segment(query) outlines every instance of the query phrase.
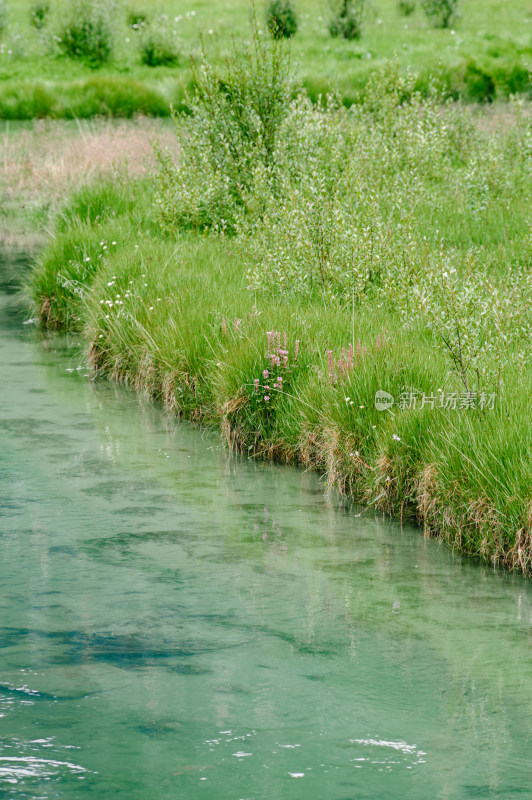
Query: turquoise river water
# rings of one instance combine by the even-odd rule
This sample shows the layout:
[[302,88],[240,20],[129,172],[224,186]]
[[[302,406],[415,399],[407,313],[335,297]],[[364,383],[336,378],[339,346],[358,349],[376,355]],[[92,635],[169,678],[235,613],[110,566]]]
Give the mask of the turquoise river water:
[[299,800],[444,800],[532,798],[532,583],[462,558],[419,533],[326,496],[316,475],[233,457],[220,445],[220,438],[168,418],[157,407],[116,386],[91,382],[75,339],[43,336],[15,310],[11,279],[22,267],[13,253],[3,263],[0,328],[0,796],[17,800],[197,800]]

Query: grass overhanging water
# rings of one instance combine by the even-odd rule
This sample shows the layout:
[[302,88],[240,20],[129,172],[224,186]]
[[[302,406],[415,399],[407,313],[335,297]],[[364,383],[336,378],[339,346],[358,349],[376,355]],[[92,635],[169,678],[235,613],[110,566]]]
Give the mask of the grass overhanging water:
[[176,119],[180,156],[177,164],[161,150],[158,181],[148,177],[88,185],[74,194],[58,220],[57,231],[32,273],[30,291],[44,323],[85,331],[94,373],[120,380],[161,400],[170,411],[220,427],[229,443],[250,455],[290,461],[323,471],[330,486],[367,505],[402,517],[416,517],[427,533],[441,537],[461,550],[530,575],[532,569],[531,433],[529,418],[532,315],[530,257],[531,123],[525,105],[515,99],[509,124],[501,131],[485,130],[461,107],[445,101],[434,85],[426,97],[393,63],[370,78],[364,102],[348,110],[333,96],[316,105],[295,87],[282,42],[267,43],[256,32],[245,53],[235,52],[222,75],[206,61],[196,71],[196,92],[186,100],[190,113]]

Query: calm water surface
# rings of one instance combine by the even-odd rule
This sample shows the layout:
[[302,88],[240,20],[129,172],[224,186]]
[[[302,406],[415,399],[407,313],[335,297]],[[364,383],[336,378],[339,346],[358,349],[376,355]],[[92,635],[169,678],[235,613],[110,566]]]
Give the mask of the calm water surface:
[[0,797],[62,800],[122,798],[129,800],[306,800],[532,798],[532,584],[460,558],[418,533],[326,498],[316,476],[230,457],[217,438],[166,418],[157,408],[114,386],[91,384],[74,339],[44,338],[14,310],[8,279],[21,268],[13,254],[3,263],[0,323]]

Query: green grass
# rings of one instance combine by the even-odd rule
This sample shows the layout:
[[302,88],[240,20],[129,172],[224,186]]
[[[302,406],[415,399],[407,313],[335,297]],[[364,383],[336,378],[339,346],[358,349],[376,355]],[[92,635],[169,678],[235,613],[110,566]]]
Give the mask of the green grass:
[[[329,484],[356,500],[401,517],[415,517],[427,532],[445,539],[460,550],[531,575],[532,571],[531,515],[532,441],[528,410],[532,387],[531,372],[512,367],[493,410],[444,411],[430,408],[388,412],[376,411],[374,393],[383,388],[397,397],[406,384],[428,391],[461,389],[422,319],[405,327],[398,311],[380,304],[341,310],[318,299],[255,295],[246,288],[246,265],[234,239],[183,235],[176,239],[162,237],[154,223],[151,180],[145,179],[132,187],[110,184],[81,188],[65,207],[56,235],[35,266],[29,290],[44,320],[53,325],[83,331],[89,345],[89,356],[97,374],[121,381],[160,400],[171,411],[222,429],[229,443],[249,455],[288,461],[323,471]],[[269,405],[255,394],[254,381],[265,384],[267,331],[286,332],[290,368],[284,372],[284,391],[271,393]],[[332,349],[335,361],[353,339],[361,348],[353,370],[331,382],[328,369],[328,351]],[[300,340],[298,359],[294,360],[295,340]],[[132,215],[131,197],[137,198]]]
[[[59,55],[51,37],[69,0],[53,0],[50,22],[39,33],[29,23],[30,0],[18,0],[9,4],[9,24],[0,44],[0,118],[23,119],[48,116],[66,118],[100,115],[132,116],[136,112],[153,115],[167,115],[170,101],[180,105],[191,79],[190,62],[201,56],[200,35],[210,60],[221,64],[231,49],[233,35],[237,41],[249,36],[249,4],[247,0],[196,0],[189,8],[176,0],[149,2],[135,1],[134,8],[145,11],[152,21],[165,12],[169,19],[167,28],[179,41],[181,55],[177,66],[150,67],[142,64],[139,45],[141,35],[126,25],[126,2],[119,2],[115,27],[115,49],[111,61],[97,70],[82,62]],[[532,13],[529,0],[513,0],[504,4],[497,0],[463,0],[461,14],[452,30],[432,30],[420,9],[406,19],[398,14],[396,0],[375,0],[374,9],[361,38],[351,42],[330,38],[326,26],[326,4],[319,0],[296,3],[301,26],[291,45],[294,58],[299,64],[299,77],[313,100],[321,93],[337,90],[348,105],[363,95],[368,76],[386,60],[396,57],[404,70],[410,68],[418,74],[418,88],[426,89],[430,76],[437,74],[450,94],[472,102],[504,98],[513,93],[530,94],[530,69],[532,62]],[[263,20],[266,3],[257,2],[257,15]]]

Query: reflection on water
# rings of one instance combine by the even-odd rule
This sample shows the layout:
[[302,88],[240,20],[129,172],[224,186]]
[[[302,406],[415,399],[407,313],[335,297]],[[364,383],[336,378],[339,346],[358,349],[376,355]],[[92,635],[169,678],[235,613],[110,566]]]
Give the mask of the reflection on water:
[[0,582],[0,792],[11,798],[123,798],[129,800],[235,800],[252,799],[304,800],[531,798],[532,589],[527,581],[477,565],[369,511],[358,516],[335,498],[325,497],[317,476],[231,457],[220,445],[219,438],[180,424],[120,388],[90,383],[75,339],[39,336],[32,324],[24,326],[6,292],[0,297]]

